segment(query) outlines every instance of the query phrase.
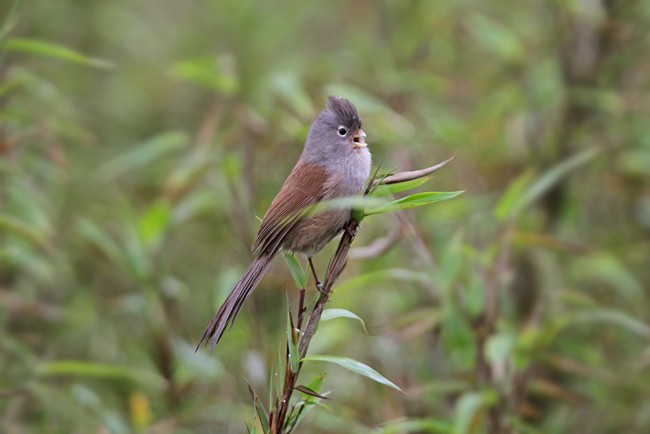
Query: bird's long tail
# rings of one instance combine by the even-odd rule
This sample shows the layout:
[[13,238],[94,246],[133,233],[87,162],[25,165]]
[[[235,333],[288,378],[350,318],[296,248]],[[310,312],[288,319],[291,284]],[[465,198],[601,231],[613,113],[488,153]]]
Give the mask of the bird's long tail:
[[211,350],[213,350],[221,338],[228,325],[232,326],[241,308],[246,300],[258,285],[261,279],[268,269],[275,254],[262,254],[254,260],[223,303],[204,332],[196,348],[198,350],[202,344],[212,338]]

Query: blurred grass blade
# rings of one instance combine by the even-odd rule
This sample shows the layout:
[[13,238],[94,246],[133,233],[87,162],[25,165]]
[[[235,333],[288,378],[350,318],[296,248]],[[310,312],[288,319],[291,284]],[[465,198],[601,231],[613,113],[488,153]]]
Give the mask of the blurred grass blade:
[[375,187],[370,195],[372,197],[382,197],[394,195],[396,193],[408,190],[413,189],[423,184],[432,178],[429,176],[424,177],[400,183],[392,184],[384,185],[386,184],[381,184]]
[[283,257],[295,282],[299,289],[305,289],[307,285],[308,277],[308,273],[306,273],[296,256],[290,252],[285,252]]
[[220,92],[225,95],[233,95],[239,90],[239,82],[236,74],[235,59],[227,54],[216,57],[210,56],[190,59],[175,63],[170,69],[169,73],[173,78],[187,82],[201,87]]
[[337,356],[321,355],[314,355],[303,358],[303,361],[318,361],[336,364],[349,370],[379,383],[400,391],[402,391],[399,387],[387,379],[375,370],[372,368],[360,362],[350,358]]
[[580,312],[570,317],[570,322],[584,322],[588,323],[593,322],[604,322],[618,325],[629,331],[646,339],[650,339],[650,325],[637,318],[625,312],[612,309],[597,309],[585,312]]
[[[499,217],[504,218],[506,212],[508,217],[514,217],[525,208],[539,198],[564,177],[568,175],[574,170],[588,162],[599,153],[599,149],[588,149],[572,156],[557,164],[544,173],[525,190],[519,196],[517,200],[511,197],[508,198],[507,207],[506,204],[502,205]],[[521,179],[516,182],[523,183],[526,181]],[[512,188],[519,189],[519,185]],[[514,192],[508,195],[513,196]]]
[[491,390],[486,390],[481,392],[469,392],[462,395],[456,403],[455,408],[453,434],[464,434],[480,432],[481,421],[484,414],[483,409],[494,404],[498,399],[497,393]]
[[123,256],[119,247],[115,241],[103,230],[98,227],[94,222],[86,218],[80,218],[77,223],[78,231],[83,238],[84,238],[96,248],[111,261],[115,264],[121,264]]
[[67,61],[78,64],[100,68],[114,68],[114,65],[110,62],[102,59],[90,57],[82,54],[68,47],[61,45],[35,39],[21,38],[11,38],[2,44],[2,48],[11,51],[48,57],[54,58]]
[[298,78],[294,72],[287,71],[284,71],[273,74],[271,78],[271,84],[275,93],[287,103],[292,108],[293,112],[302,117],[312,116],[315,112],[311,99],[304,86],[304,83]]
[[144,245],[149,249],[156,249],[160,244],[171,222],[171,211],[169,202],[161,198],[155,202],[145,210],[143,214],[137,221],[137,228],[138,234]]
[[[18,21],[19,15],[18,11],[22,4],[22,0],[14,0],[14,1],[9,10],[6,14],[4,19],[0,28],[0,42],[12,31],[15,25]],[[2,55],[0,53],[0,60],[2,59]]]
[[451,433],[452,427],[448,422],[430,418],[431,419],[414,419],[404,418],[401,419],[390,421],[384,424],[381,429],[377,431],[377,434],[397,434],[417,432],[437,434]]
[[348,209],[350,208],[362,210],[369,207],[375,207],[377,208],[386,205],[386,200],[367,196],[348,196],[323,201],[313,206],[309,207],[306,211],[309,215],[312,215],[335,209]]
[[465,192],[463,191],[456,191],[452,192],[429,192],[417,193],[394,201],[374,208],[366,209],[365,216],[380,214],[418,207],[454,198]]
[[119,365],[98,363],[76,360],[66,360],[45,363],[39,366],[38,372],[41,376],[50,377],[70,376],[75,377],[117,380],[127,380],[136,383],[160,389],[165,387],[167,382],[164,378],[154,372],[137,369],[126,366]]
[[49,245],[48,241],[43,233],[32,226],[25,223],[24,220],[20,220],[11,216],[0,214],[0,231],[17,237],[40,248],[46,252],[51,252],[53,247]]
[[347,291],[356,288],[368,287],[377,282],[383,282],[389,279],[404,282],[409,282],[426,284],[429,283],[431,278],[429,274],[422,272],[417,272],[409,269],[389,268],[365,273],[349,279],[337,286],[337,291]]
[[335,308],[329,308],[331,309],[326,309],[322,312],[321,321],[326,321],[338,318],[346,318],[353,319],[359,322],[363,328],[366,333],[368,333],[365,323],[362,318],[350,311],[345,309]]
[[142,143],[135,145],[133,150],[128,151],[108,162],[100,169],[99,173],[102,179],[106,181],[147,166],[159,159],[184,148],[189,141],[189,137],[186,133],[177,131],[172,131],[160,134]]
[[514,213],[515,206],[526,189],[530,184],[534,178],[535,173],[532,169],[526,171],[510,184],[506,191],[495,207],[495,215],[500,221],[504,221],[506,218]]
[[468,26],[475,37],[476,41],[488,51],[506,60],[514,62],[523,60],[525,53],[524,47],[520,41],[518,35],[509,28],[481,14],[474,13],[469,16]]

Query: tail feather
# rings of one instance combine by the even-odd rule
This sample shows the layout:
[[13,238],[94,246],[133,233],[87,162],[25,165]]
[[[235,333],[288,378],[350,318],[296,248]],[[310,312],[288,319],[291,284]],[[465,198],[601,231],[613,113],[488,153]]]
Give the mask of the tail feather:
[[251,294],[257,286],[269,267],[274,255],[263,254],[254,260],[223,303],[204,332],[197,346],[196,351],[204,342],[207,346],[207,340],[212,339],[211,350],[215,348],[229,324],[232,326],[241,308],[246,300]]

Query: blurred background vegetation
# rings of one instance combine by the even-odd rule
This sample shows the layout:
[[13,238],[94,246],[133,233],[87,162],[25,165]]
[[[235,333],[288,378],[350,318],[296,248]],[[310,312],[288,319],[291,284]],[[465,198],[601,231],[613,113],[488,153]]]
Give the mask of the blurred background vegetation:
[[[295,300],[295,284],[279,259],[216,352],[193,350],[204,327],[251,259],[249,247],[259,221],[301,151],[309,125],[329,94],[345,96],[358,105],[375,161],[386,169],[427,167],[456,153],[456,159],[423,187],[429,190],[467,190],[463,196],[431,207],[366,219],[330,306],[349,309],[365,319],[370,335],[352,320],[323,322],[309,353],[345,355],[369,364],[405,390],[404,395],[331,365],[310,364],[306,376],[328,371],[324,386],[333,399],[309,415],[301,432],[326,433],[515,433],[650,433],[650,37],[650,2],[639,0],[423,1],[315,1],[34,0],[2,3],[0,16],[0,432],[131,433],[244,432],[253,415],[246,380],[266,399],[269,375],[285,343],[286,296]],[[335,246],[328,247],[316,261],[322,270]]]

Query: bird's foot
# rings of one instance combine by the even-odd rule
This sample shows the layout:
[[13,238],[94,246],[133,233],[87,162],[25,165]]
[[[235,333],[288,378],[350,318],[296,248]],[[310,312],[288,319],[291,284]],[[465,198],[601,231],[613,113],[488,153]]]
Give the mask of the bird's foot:
[[345,227],[345,231],[349,237],[350,236],[352,238],[356,237],[356,236],[358,232],[358,224],[352,224]]

